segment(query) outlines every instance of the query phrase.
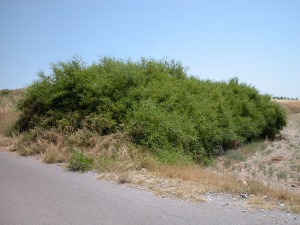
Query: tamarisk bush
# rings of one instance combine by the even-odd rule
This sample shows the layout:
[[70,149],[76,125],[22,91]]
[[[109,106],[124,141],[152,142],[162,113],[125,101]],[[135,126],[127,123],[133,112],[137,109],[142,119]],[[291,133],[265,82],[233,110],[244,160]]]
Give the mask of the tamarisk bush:
[[236,77],[227,81],[215,82],[208,80],[204,80],[188,75],[186,69],[180,63],[173,60],[156,60],[143,58],[137,62],[106,57],[101,57],[97,63],[87,65],[78,58],[74,58],[66,62],[59,62],[51,66],[52,74],[46,75],[42,72],[38,74],[38,79],[27,88],[25,96],[18,104],[21,114],[15,126],[21,133],[37,127],[45,129],[57,129],[69,132],[73,132],[83,128],[101,135],[106,135],[118,132],[124,132],[133,143],[153,152],[174,151],[193,156],[196,162],[201,162],[206,158],[232,147],[232,143],[243,143],[267,137],[274,138],[286,124],[286,113],[277,103],[272,101],[270,96],[261,94],[252,86],[239,82]]

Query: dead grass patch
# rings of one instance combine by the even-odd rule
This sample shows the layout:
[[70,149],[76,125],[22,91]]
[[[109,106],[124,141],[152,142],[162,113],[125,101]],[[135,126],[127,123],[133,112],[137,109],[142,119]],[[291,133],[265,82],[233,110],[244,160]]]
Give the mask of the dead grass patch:
[[209,168],[205,168],[200,166],[190,166],[186,167],[168,166],[155,167],[155,172],[159,173],[161,176],[171,178],[178,178],[184,181],[190,181],[195,182],[204,187],[206,187],[206,191],[210,191],[236,193],[241,193],[246,190],[246,187],[242,180],[240,180],[235,176],[231,174],[226,174],[218,173]]
[[63,148],[59,146],[52,143],[48,144],[46,149],[44,153],[42,154],[42,158],[43,162],[50,163],[58,163],[65,162],[69,159],[70,153],[70,152],[67,148],[63,147]]
[[18,138],[12,131],[12,127],[15,122],[17,119],[19,114],[16,109],[16,105],[17,101],[21,98],[23,91],[21,90],[1,90],[0,95],[0,145],[1,149],[9,151],[16,149],[14,147],[18,140]]
[[276,100],[276,102],[280,104],[283,108],[287,110],[288,114],[291,114],[300,113],[300,100]]
[[124,173],[112,172],[101,174],[101,179],[113,180],[118,183],[123,184],[125,183],[131,187],[144,190],[148,190],[162,197],[175,198],[183,199],[195,202],[200,202],[205,200],[204,194],[211,192],[228,193],[239,195],[243,193],[248,196],[249,203],[255,207],[259,206],[261,208],[273,209],[280,205],[278,204],[284,205],[284,209],[290,212],[296,213],[300,213],[300,196],[281,189],[271,188],[254,179],[242,180],[230,173],[217,173],[210,168],[206,168],[198,166],[181,167],[171,166],[155,166],[152,171],[145,169],[128,171]]
[[18,113],[15,111],[14,111],[7,109],[0,108],[0,134],[4,136],[8,136],[11,129],[13,123],[17,120],[18,116]]
[[121,184],[130,183],[131,181],[130,177],[128,173],[129,172],[125,172],[121,173],[118,177],[118,183]]
[[[254,179],[243,180],[231,173],[219,173],[214,170],[215,169],[198,166],[184,166],[180,167],[176,166],[154,166],[151,171],[155,173],[159,178],[154,179],[153,176],[143,177],[144,180],[138,179],[135,181],[131,177],[132,183],[136,183],[140,182],[139,185],[144,182],[144,185],[150,187],[151,190],[158,194],[163,194],[169,197],[175,197],[187,199],[194,201],[196,199],[203,201],[202,195],[209,192],[228,193],[240,195],[240,194],[245,193],[252,196],[252,199],[262,199],[264,204],[274,208],[276,201],[284,202],[286,210],[296,213],[300,213],[300,196],[296,194],[287,191],[280,188],[272,188],[263,184],[263,183]],[[163,180],[163,186],[159,186],[155,180]],[[263,196],[267,196],[268,200],[272,204],[268,204]]]

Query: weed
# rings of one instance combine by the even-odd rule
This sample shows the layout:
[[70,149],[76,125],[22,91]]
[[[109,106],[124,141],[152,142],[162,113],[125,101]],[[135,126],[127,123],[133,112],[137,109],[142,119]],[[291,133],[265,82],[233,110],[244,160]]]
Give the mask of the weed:
[[260,151],[264,151],[267,147],[267,144],[263,142],[259,143],[259,146],[258,147]]
[[165,165],[179,165],[177,166],[184,165],[192,165],[194,164],[193,157],[188,155],[183,152],[179,150],[173,149],[175,150],[168,150],[170,151],[164,150],[158,151],[154,153],[154,157],[156,160],[158,162]]
[[264,153],[264,155],[270,155],[272,153],[272,149],[267,149]]
[[242,153],[241,151],[237,150],[231,150],[227,152],[226,155],[227,158],[238,161],[245,161],[246,159],[246,158]]
[[232,161],[231,159],[225,159],[224,162],[224,166],[226,169],[230,168]]
[[289,146],[291,148],[296,148],[296,145],[294,143],[290,143]]
[[251,164],[245,162],[244,165],[245,168],[248,172],[251,168]]
[[280,179],[282,179],[286,180],[287,179],[287,175],[286,171],[281,171],[278,173],[277,174],[278,181]]
[[87,171],[91,169],[93,162],[93,160],[82,152],[81,150],[76,149],[71,155],[71,159],[70,157],[68,168],[73,171]]
[[262,162],[260,162],[259,165],[259,170],[263,170],[263,172],[266,168],[265,164]]
[[[101,154],[95,158],[94,165],[94,167],[97,171],[101,172],[102,171],[114,171],[118,170],[118,164],[119,164],[123,161],[119,162],[117,156],[115,155],[110,155],[106,153],[103,154]],[[120,164],[123,166],[124,166],[124,164]],[[125,170],[125,168],[122,169]]]
[[69,153],[68,149],[60,147],[60,146],[55,145],[51,143],[52,144],[46,144],[47,148],[45,152],[44,151],[42,158],[43,156],[43,161],[47,163],[58,163],[65,162],[69,157]]
[[300,165],[295,164],[291,164],[290,167],[291,171],[295,171],[299,172],[300,168]]
[[97,134],[94,133],[89,130],[81,129],[71,134],[67,137],[67,145],[74,146],[76,146],[84,148],[91,148],[95,147],[95,142],[93,139]]
[[123,173],[125,172],[121,173],[118,177],[118,183],[121,184],[130,183],[131,181],[131,180],[128,173]]
[[269,166],[268,169],[268,176],[271,177],[273,176],[274,172],[273,166]]
[[238,150],[246,156],[250,156],[256,153],[259,148],[259,146],[263,143],[255,142],[251,142],[253,143],[249,143],[243,146]]

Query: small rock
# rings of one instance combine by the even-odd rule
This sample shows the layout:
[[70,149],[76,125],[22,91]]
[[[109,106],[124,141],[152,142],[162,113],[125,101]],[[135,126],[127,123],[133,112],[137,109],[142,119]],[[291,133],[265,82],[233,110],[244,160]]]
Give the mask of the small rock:
[[268,199],[268,196],[264,195],[263,196],[264,199]]
[[242,210],[242,212],[246,212],[246,210]]
[[248,196],[247,194],[240,194],[240,197],[245,198],[249,197]]
[[243,179],[241,179],[241,180],[243,184],[243,185],[247,185],[247,182]]
[[165,195],[161,195],[162,199],[163,198],[167,197]]

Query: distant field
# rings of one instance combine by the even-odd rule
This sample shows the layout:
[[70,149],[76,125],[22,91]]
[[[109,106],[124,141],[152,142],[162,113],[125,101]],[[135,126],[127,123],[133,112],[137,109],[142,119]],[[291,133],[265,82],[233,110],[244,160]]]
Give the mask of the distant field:
[[300,100],[273,100],[279,103],[283,108],[287,110],[288,114],[300,113]]

